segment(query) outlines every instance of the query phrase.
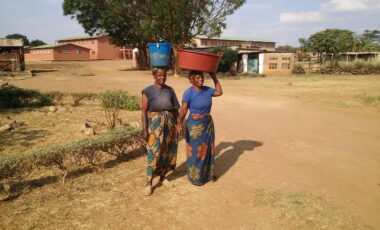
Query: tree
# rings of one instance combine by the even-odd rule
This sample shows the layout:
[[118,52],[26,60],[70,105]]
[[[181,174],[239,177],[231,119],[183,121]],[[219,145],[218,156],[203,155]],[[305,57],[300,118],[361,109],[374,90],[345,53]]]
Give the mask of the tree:
[[328,29],[323,31],[318,32],[310,36],[308,39],[300,38],[299,41],[301,45],[301,50],[304,51],[313,52],[317,53],[320,61],[321,61],[323,54],[327,53],[328,54],[332,54],[335,59],[339,54],[354,50],[356,43],[357,45],[357,40],[356,40],[353,32],[349,30],[335,29]]
[[10,34],[6,36],[6,38],[11,39],[22,39],[23,41],[23,45],[25,46],[29,46],[30,44],[28,38],[24,35],[16,33],[14,34]]
[[32,40],[30,43],[30,46],[34,46],[33,47],[37,46],[46,45],[46,43],[38,39],[34,39],[36,40]]
[[222,72],[224,73],[230,71],[232,66],[236,61],[237,63],[238,55],[238,51],[234,50],[230,48],[224,47],[218,47],[211,49],[210,52],[213,53],[223,52],[223,57],[222,57],[218,67],[218,72]]
[[164,40],[172,43],[176,45],[182,45],[190,42],[193,37],[201,35],[209,37],[215,37],[220,35],[222,31],[226,26],[225,22],[226,16],[232,14],[241,6],[245,3],[245,0],[99,0],[95,1],[89,0],[64,0],[63,7],[64,15],[70,15],[78,21],[83,27],[86,33],[91,35],[95,34],[108,33],[111,37],[114,44],[122,46],[127,45],[137,46],[142,53],[140,63],[146,67],[146,46],[148,42],[152,42]]
[[361,40],[365,40],[371,43],[373,43],[380,44],[380,31],[378,30],[365,30],[361,36],[360,35],[361,39]]
[[379,51],[380,49],[380,31],[378,30],[365,30],[361,36],[360,34],[357,38],[358,40],[357,51]]

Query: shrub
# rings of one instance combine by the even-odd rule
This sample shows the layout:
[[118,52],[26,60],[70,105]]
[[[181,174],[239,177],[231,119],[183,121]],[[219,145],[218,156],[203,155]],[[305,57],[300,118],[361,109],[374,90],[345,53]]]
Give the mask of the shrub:
[[120,157],[142,146],[143,141],[140,134],[140,130],[128,126],[124,128],[114,130],[105,134],[90,138],[79,140],[71,143],[44,148],[5,157],[0,157],[0,182],[2,182],[4,190],[9,193],[11,185],[22,180],[25,180],[29,174],[41,168],[51,168],[55,167],[61,170],[62,174],[61,178],[62,182],[65,182],[66,177],[73,166],[82,167],[88,165],[99,168],[100,161],[105,154],[109,154],[113,156]]
[[117,91],[108,91],[99,95],[99,97],[102,103],[103,109],[105,113],[108,128],[111,129],[115,127],[116,123],[120,110],[121,109],[125,109],[130,110],[132,111],[137,110],[140,108],[139,103],[139,99],[137,96],[133,96],[128,93],[129,92],[119,90]]
[[354,60],[356,61],[345,64],[338,65],[337,72],[342,73],[348,73],[356,75],[361,74],[379,74],[380,72],[380,62],[371,62],[360,60]]
[[298,64],[294,64],[292,71],[293,74],[305,74],[305,71],[302,65],[303,64],[296,63]]
[[18,88],[7,83],[0,85],[0,109],[16,108],[34,106],[42,106],[51,105],[53,101],[50,97],[36,90]]
[[233,64],[233,63],[237,62],[238,54],[238,52],[237,51],[230,48],[222,47],[218,47],[211,49],[210,52],[213,53],[223,52],[224,53],[223,57],[222,57],[218,68],[218,72],[222,72],[224,73],[230,71],[231,67]]

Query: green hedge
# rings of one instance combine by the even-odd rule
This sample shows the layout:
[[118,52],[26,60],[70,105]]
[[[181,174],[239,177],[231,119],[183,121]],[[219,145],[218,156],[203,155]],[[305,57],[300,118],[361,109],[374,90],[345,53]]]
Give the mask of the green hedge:
[[27,179],[29,174],[42,168],[59,168],[62,172],[62,181],[64,182],[68,173],[71,169],[90,165],[101,169],[102,158],[109,154],[118,157],[120,157],[144,145],[140,134],[140,130],[129,126],[123,128],[114,130],[105,134],[90,138],[82,139],[71,143],[49,147],[50,148],[39,149],[14,155],[4,157],[0,157],[0,179],[3,189],[17,182]]
[[36,90],[26,89],[19,88],[9,84],[5,83],[0,86],[0,109],[17,108],[23,107],[38,106],[44,106],[51,105],[53,102],[52,98]]

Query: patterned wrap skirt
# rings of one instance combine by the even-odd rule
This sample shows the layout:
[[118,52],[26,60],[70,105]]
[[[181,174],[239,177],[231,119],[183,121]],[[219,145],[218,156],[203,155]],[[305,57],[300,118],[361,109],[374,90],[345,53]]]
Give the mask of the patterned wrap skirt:
[[190,114],[187,121],[186,134],[186,146],[187,166],[187,170],[188,178],[192,184],[197,185],[202,185],[206,182],[214,179],[215,151],[215,134],[213,120],[211,116],[202,116],[196,119]]
[[147,172],[148,180],[157,176],[164,176],[170,171],[175,169],[176,165],[178,142],[176,126],[176,118],[171,112],[167,111],[160,112],[149,112],[148,117],[148,128],[149,136],[147,144]]

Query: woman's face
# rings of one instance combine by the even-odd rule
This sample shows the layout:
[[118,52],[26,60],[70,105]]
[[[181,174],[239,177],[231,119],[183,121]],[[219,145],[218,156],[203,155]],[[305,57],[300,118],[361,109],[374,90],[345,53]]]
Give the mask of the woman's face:
[[191,83],[195,86],[200,87],[202,87],[204,83],[204,75],[202,74],[194,74],[196,75],[192,75],[190,79]]
[[162,69],[160,69],[156,71],[154,75],[154,78],[157,84],[163,86],[165,84],[167,77],[166,70]]

